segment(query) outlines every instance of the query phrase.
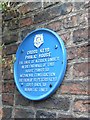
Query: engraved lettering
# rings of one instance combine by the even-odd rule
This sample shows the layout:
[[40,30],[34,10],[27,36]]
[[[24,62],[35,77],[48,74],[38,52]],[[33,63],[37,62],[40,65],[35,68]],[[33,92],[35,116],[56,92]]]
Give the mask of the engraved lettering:
[[25,59],[36,59],[37,57],[36,53],[35,55],[33,55],[25,56]]
[[29,50],[28,52],[27,50],[27,55],[37,54],[38,52],[38,50]]
[[54,65],[55,67],[56,62],[60,60],[60,57],[58,56],[52,56],[52,54],[50,50],[50,48],[42,48],[34,50],[29,50],[27,51],[23,61],[19,61],[20,66],[21,70],[22,68],[23,74],[21,73],[19,77],[19,82],[20,84],[23,83],[25,88],[24,89],[25,92],[38,92],[38,91],[42,92],[46,92],[48,91],[48,87],[47,87],[48,85],[49,87],[48,82],[53,83],[57,81],[59,79],[56,76],[56,74],[53,68]]
[[32,72],[31,74],[20,74],[20,77],[33,77],[33,76]]
[[38,57],[40,58],[51,57],[51,52],[47,53],[38,54],[40,55]]

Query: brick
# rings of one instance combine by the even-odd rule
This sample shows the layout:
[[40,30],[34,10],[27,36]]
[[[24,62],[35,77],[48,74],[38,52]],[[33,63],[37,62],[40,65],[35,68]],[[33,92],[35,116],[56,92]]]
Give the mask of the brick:
[[4,21],[8,21],[14,18],[19,17],[19,12],[17,10],[13,9],[12,10],[8,10],[4,12],[3,16],[2,16]]
[[56,113],[54,112],[55,113],[46,111],[40,110],[39,109],[36,113],[36,120],[39,120],[39,118],[50,118],[48,119],[52,118],[56,118]]
[[29,12],[32,12],[36,10],[41,8],[41,2],[31,2],[33,1],[29,2],[19,7],[18,9],[21,14],[25,14]]
[[75,30],[73,33],[73,40],[74,44],[76,42],[83,42],[88,40],[88,29],[86,28],[80,28],[82,29]]
[[[16,106],[20,106],[18,105],[23,106],[33,106],[33,102],[28,99],[27,99],[23,96],[19,93],[21,92],[16,91],[16,95],[15,102]],[[18,98],[19,98],[19,99],[18,100]]]
[[3,80],[11,80],[15,77],[13,77],[13,72],[12,74],[10,68],[9,70],[5,70],[3,73]]
[[76,60],[88,58],[88,52],[89,54],[88,48],[89,50],[89,45],[85,44],[87,45],[79,46],[71,47],[67,48],[67,59],[70,60]]
[[80,113],[84,115],[85,114],[87,113],[87,116],[89,111],[90,111],[90,100],[86,98],[85,100],[85,98],[81,99],[80,98],[76,98],[74,101],[74,104],[73,109],[74,113],[79,113],[80,115]]
[[43,11],[35,15],[34,16],[34,23],[37,23],[48,20],[48,18],[49,20],[51,16],[50,16],[49,12],[45,11]]
[[29,108],[31,109],[25,109],[15,108],[15,112],[14,110],[15,115],[14,118],[34,118],[34,114],[35,114],[33,110],[34,109]]
[[2,37],[2,41],[5,45],[19,41],[18,40],[18,33],[14,32],[16,33],[11,33],[6,35]]
[[78,17],[76,16],[71,16],[73,17],[68,17],[63,20],[63,21],[64,28],[68,29],[66,28],[71,28],[75,27],[79,25],[78,21]]
[[75,118],[73,116],[69,114],[67,114],[69,115],[65,114],[61,113],[63,114],[59,113],[58,115],[58,119],[61,120],[73,120]]
[[39,1],[35,0],[38,2],[31,2],[27,3],[28,8],[28,12],[30,10],[32,12],[38,9],[40,10],[42,6],[42,5],[41,1]]
[[2,94],[0,94],[0,107],[2,107]]
[[88,82],[80,82],[82,81],[78,82],[76,82],[70,81],[72,82],[67,82],[62,84],[60,89],[60,93],[58,92],[60,94],[67,94],[72,95],[70,94],[75,95],[89,95],[90,93],[89,88],[88,90],[89,87]]
[[83,78],[88,76],[89,75],[88,68],[88,67],[90,63],[86,63],[88,62],[84,63],[75,63],[73,69],[73,78],[76,79],[74,78],[78,78],[82,77]]
[[74,11],[77,11],[85,8],[84,7],[85,2],[73,2],[73,7]]
[[23,5],[18,8],[18,9],[21,14],[24,14],[28,12],[28,9],[26,5]]
[[73,28],[78,26],[85,25],[86,25],[86,24],[88,21],[88,14],[87,16],[85,12],[85,14],[81,13],[78,13],[78,14],[68,17],[67,16],[64,20],[63,18],[63,25],[65,29]]
[[47,9],[45,8],[50,8],[50,7],[55,5],[60,3],[56,1],[53,1],[53,0],[49,2],[48,0],[44,0],[43,5],[44,8]]
[[6,70],[10,70],[11,69],[12,59],[12,55],[10,55],[5,58],[3,58],[2,65],[2,71]]
[[28,26],[33,24],[32,18],[23,18],[25,19],[21,19],[20,22],[20,27]]
[[[1,29],[2,27],[2,15],[0,15],[0,27]],[[0,35],[1,34],[1,30],[2,31],[0,28]]]
[[1,119],[3,115],[3,111],[1,107],[0,108],[0,119]]
[[77,48],[75,47],[69,47],[71,48],[67,48],[67,59],[70,60],[75,59],[75,58],[77,55]]
[[17,49],[19,45],[20,44],[11,44],[13,45],[8,45],[3,47],[3,49],[2,54],[5,55],[9,55],[16,54]]
[[50,109],[56,109],[64,111],[68,111],[69,109],[70,103],[70,99],[66,97],[64,98],[65,97],[61,97],[57,98],[49,98],[49,99],[45,101],[35,102],[33,103],[35,108],[40,108],[41,109],[45,108]]
[[13,106],[14,99],[14,95],[9,93],[3,93],[2,96],[2,104],[4,105],[8,105]]
[[17,18],[13,18],[12,20],[8,21],[8,22],[7,26],[9,30],[14,30],[19,28],[19,19]]
[[62,29],[62,21],[64,20],[58,20],[60,21],[55,21],[46,25],[45,27],[53,30],[53,31],[57,31]]
[[76,57],[79,58],[88,58],[89,51],[88,51],[90,46],[88,45],[83,45],[85,46],[81,46],[77,48],[77,53]]
[[48,9],[45,11],[43,11],[35,15],[34,16],[34,22],[36,23],[48,20],[55,18],[57,16],[62,15],[66,15],[66,14],[71,12],[72,10],[72,4],[70,3],[64,3],[64,4],[57,6],[50,8],[52,9]]
[[31,28],[28,28],[21,31],[21,40],[23,40],[31,31],[35,30],[35,27]]
[[61,32],[58,32],[58,33],[64,42],[66,46],[67,44],[67,46],[72,44],[70,40],[71,38],[71,32],[68,32],[61,34]]
[[0,95],[2,92],[2,81],[0,81]]
[[9,119],[10,120],[12,115],[12,108],[5,108],[4,106],[3,111],[3,115],[2,120]]
[[89,8],[90,6],[90,1],[89,1],[85,3],[85,8]]
[[73,65],[67,64],[66,73],[65,74],[65,78],[63,79],[67,80],[70,79],[68,80],[73,79]]
[[14,93],[15,87],[14,82],[3,82],[2,85],[2,92],[5,93]]

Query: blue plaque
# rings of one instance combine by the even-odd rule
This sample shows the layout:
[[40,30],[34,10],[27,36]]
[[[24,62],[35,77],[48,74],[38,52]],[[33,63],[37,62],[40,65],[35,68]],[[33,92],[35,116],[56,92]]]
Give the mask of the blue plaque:
[[23,41],[20,45],[17,51],[16,56],[16,60],[14,64],[14,76],[16,85],[21,94],[25,97],[31,100],[40,100],[48,98],[51,95],[55,92],[62,82],[63,78],[65,74],[67,62],[66,55],[66,50],[63,42],[61,38],[53,31],[48,29],[42,28],[34,31],[27,35]]

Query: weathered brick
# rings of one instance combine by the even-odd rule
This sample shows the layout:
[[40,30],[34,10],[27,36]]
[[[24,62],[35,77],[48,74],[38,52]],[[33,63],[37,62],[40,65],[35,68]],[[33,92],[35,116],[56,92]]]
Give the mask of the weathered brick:
[[75,58],[77,55],[77,51],[76,47],[69,47],[71,48],[67,48],[67,59],[70,60],[75,59]]
[[74,11],[77,11],[81,9],[84,9],[84,6],[85,2],[73,2],[73,7]]
[[50,23],[44,26],[47,28],[51,29],[55,31],[61,30],[63,25],[62,26],[62,21],[64,20],[57,20],[59,21],[55,21]]
[[12,74],[10,68],[9,70],[5,70],[3,73],[3,80],[12,80],[14,78],[13,73]]
[[55,98],[57,97],[53,98],[49,98],[49,99],[45,101],[35,102],[33,103],[35,108],[41,108],[39,109],[45,108],[52,109],[56,109],[66,111],[70,110],[69,109],[70,103],[70,99],[66,97],[65,98],[63,97]]
[[2,81],[0,81],[0,95],[2,92]]
[[66,46],[67,44],[67,46],[72,44],[71,41],[72,43],[71,38],[71,32],[68,32],[61,34],[61,32],[58,32],[58,33],[64,42]]
[[12,82],[3,82],[2,85],[2,92],[5,93],[14,93],[15,87],[13,80]]
[[1,107],[0,108],[0,119],[1,119],[3,115],[3,111]]
[[58,113],[58,119],[61,120],[74,120],[74,117],[73,116],[69,114],[67,115],[68,114]]
[[8,105],[13,106],[14,99],[14,95],[9,93],[3,93],[2,96],[2,101],[3,105]]
[[0,35],[1,33],[2,29],[1,31],[2,25],[2,15],[0,13]]
[[40,110],[39,109],[36,113],[36,120],[39,120],[39,118],[50,118],[48,119],[52,118],[56,118],[56,113],[54,112],[55,113],[46,111]]
[[88,76],[89,75],[88,68],[88,67],[90,63],[86,62],[87,63],[75,63],[73,69],[73,77],[74,79],[78,77],[78,78],[82,77],[83,78]]
[[89,45],[85,44],[87,45],[79,46],[71,47],[67,48],[67,59],[70,60],[75,60],[88,58],[88,52],[89,54],[88,48],[89,50]]
[[60,3],[61,2],[57,1],[59,2],[52,0],[49,2],[48,0],[44,0],[43,5],[44,8],[47,9],[45,8],[50,8],[50,7]]
[[8,10],[4,12],[3,16],[2,16],[4,21],[7,21],[17,17],[19,17],[19,12],[17,10],[13,9],[12,10]]
[[90,1],[86,1],[88,2],[85,2],[85,8],[89,8],[90,6]]
[[70,94],[77,95],[89,95],[90,93],[89,88],[88,90],[89,87],[88,82],[80,82],[82,81],[78,82],[72,82],[74,81],[70,82],[67,82],[62,84],[60,89],[60,93],[58,91],[57,95],[59,93],[60,94],[69,94],[72,95]]
[[76,16],[71,16],[73,17],[68,17],[63,20],[63,21],[64,28],[68,29],[66,28],[72,28],[79,25],[78,21],[78,17]]
[[88,58],[89,51],[88,51],[90,46],[89,45],[85,45],[83,46],[77,47],[77,53],[76,57],[79,58]]
[[88,40],[88,29],[86,28],[80,28],[82,29],[75,30],[73,33],[73,40],[74,44],[76,42],[82,42],[83,40],[83,42],[87,40]]
[[63,18],[63,24],[64,28],[68,29],[69,28],[74,28],[78,26],[85,25],[88,21],[88,16],[87,16],[85,12],[85,14],[81,13],[75,15],[68,17],[67,16],[64,20]]
[[35,30],[35,27],[31,28],[28,28],[21,31],[21,40],[23,40],[31,31]]
[[28,26],[33,24],[33,21],[31,17],[29,18],[25,18],[20,20],[20,27]]
[[5,58],[1,58],[3,59],[2,64],[2,71],[6,70],[10,70],[11,69],[12,59],[12,55],[10,55]]
[[2,107],[2,94],[0,94],[0,107]]
[[42,4],[40,0],[36,1],[38,0],[35,1],[37,2],[31,2],[27,3],[28,9],[32,12],[38,9],[39,9],[39,11],[42,6]]
[[18,8],[18,9],[21,14],[24,14],[28,12],[29,11],[26,5],[23,5]]
[[20,13],[20,14],[24,14],[28,12],[29,10],[28,11],[28,6],[24,4],[25,5],[21,5],[18,9]]
[[18,9],[21,14],[25,14],[29,12],[32,12],[36,10],[41,8],[41,2],[36,1],[38,2],[31,2],[33,1],[29,2],[19,7]]
[[65,80],[69,79],[73,79],[73,65],[67,64],[66,72],[65,75],[65,79],[64,77]]
[[[33,106],[33,101],[29,101],[31,100],[25,98],[25,97],[20,94],[20,92],[16,91],[16,95],[15,102],[16,106],[20,106],[18,105],[25,106]],[[18,100],[18,98],[19,98],[19,99]]]
[[78,114],[82,113],[81,114],[83,113],[83,115],[87,113],[87,116],[89,111],[90,113],[90,100],[86,98],[81,98],[83,99],[77,98],[74,100],[74,104],[73,109],[74,113],[80,113]]
[[71,12],[72,10],[72,4],[70,3],[64,3],[64,4],[57,6],[50,8],[52,9],[48,9],[45,11],[43,11],[35,15],[34,16],[34,21],[35,23],[42,22],[43,21],[52,19],[56,17],[57,16],[62,15],[66,15],[66,14]]
[[3,115],[2,120],[6,120],[6,119],[10,120],[12,115],[12,108],[5,108],[4,106],[3,111]]
[[16,54],[17,49],[19,45],[20,44],[11,44],[13,45],[8,45],[3,47],[3,49],[2,54],[5,55],[9,55]]
[[16,33],[11,33],[6,35],[2,37],[2,41],[5,45],[8,44],[13,43],[18,41],[18,33],[14,32]]
[[49,12],[45,11],[43,11],[35,15],[34,16],[34,23],[36,23],[44,21],[50,19],[50,15]]
[[31,109],[25,109],[15,108],[15,112],[14,110],[15,115],[14,118],[24,118],[22,119],[27,118],[34,118],[34,114],[35,114],[33,110],[34,109],[29,108]]
[[19,19],[17,18],[15,18],[13,19],[9,21],[8,20],[8,25],[7,26],[9,30],[14,30],[19,28]]

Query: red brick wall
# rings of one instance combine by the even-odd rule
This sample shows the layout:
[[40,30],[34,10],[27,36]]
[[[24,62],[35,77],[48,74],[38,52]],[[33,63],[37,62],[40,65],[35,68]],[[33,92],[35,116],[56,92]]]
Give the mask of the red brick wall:
[[[88,95],[90,95],[89,86],[88,75],[89,77],[89,67],[90,63],[88,62],[89,52],[89,48],[90,46],[88,42],[89,38],[89,30],[88,26],[89,14],[88,16],[90,6],[90,2],[68,2],[63,3],[61,2],[57,2],[43,3],[42,7],[42,3],[38,3],[32,2],[34,3],[28,3],[22,4],[24,5],[19,4],[15,7],[2,13],[2,31],[3,29],[2,36],[2,43],[4,44],[2,52],[2,73],[3,79],[1,80],[2,82],[2,93],[1,91],[2,99],[3,109],[0,109],[0,117],[2,114],[2,110],[3,112],[3,117],[4,119],[11,118],[58,118],[62,120],[65,118],[88,118],[90,110],[90,102],[88,98]],[[60,35],[64,42],[67,50],[67,60],[68,62],[66,74],[62,84],[58,89],[55,94],[48,99],[46,100],[37,102],[31,101],[23,97],[18,91],[14,82],[13,71],[13,62],[15,54],[19,44],[20,44],[25,36],[33,30],[42,27],[43,27],[51,29],[58,33]]]

